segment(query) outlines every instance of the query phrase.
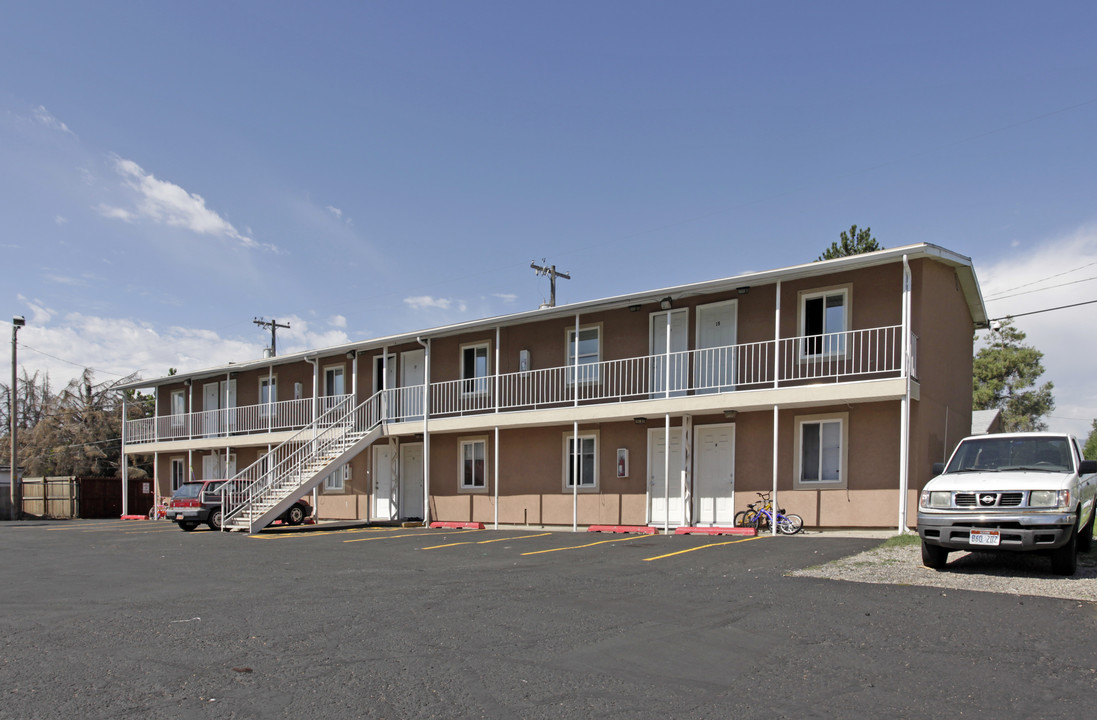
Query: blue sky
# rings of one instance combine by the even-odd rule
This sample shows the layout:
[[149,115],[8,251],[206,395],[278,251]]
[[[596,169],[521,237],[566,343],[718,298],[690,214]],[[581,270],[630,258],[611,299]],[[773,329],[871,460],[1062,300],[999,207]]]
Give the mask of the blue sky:
[[[6,4],[0,29],[0,248],[5,259],[0,291],[12,314],[27,314],[20,365],[47,371],[59,385],[86,364],[108,377],[137,370],[148,377],[257,357],[269,338],[250,321],[257,315],[291,322],[278,338],[283,352],[534,308],[548,295],[548,284],[528,268],[543,257],[574,277],[558,284],[561,303],[808,262],[852,224],[867,225],[887,248],[926,240],[972,257],[993,317],[1097,299],[1097,226],[1097,7],[1091,3],[486,2],[162,3],[43,2]],[[1018,324],[1041,350],[1059,401],[1051,426],[1084,434],[1097,411],[1095,311],[1093,306],[1021,318]],[[998,298],[1032,281],[1031,294]]]

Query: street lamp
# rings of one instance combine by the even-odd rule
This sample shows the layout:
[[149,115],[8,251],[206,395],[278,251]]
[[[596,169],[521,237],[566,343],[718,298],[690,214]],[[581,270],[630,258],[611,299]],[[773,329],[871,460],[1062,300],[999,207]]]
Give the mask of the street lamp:
[[10,460],[10,489],[11,505],[10,514],[12,521],[21,518],[21,488],[18,483],[17,478],[18,470],[17,443],[17,334],[19,329],[25,326],[26,322],[24,316],[15,316],[12,320],[12,378],[9,395],[10,439],[11,443]]

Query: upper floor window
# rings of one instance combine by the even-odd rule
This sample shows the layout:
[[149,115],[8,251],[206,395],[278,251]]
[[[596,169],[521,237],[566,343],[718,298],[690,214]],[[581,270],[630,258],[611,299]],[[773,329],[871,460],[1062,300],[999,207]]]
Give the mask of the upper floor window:
[[259,378],[259,390],[260,412],[264,418],[271,413],[271,405],[277,401],[277,378],[273,376]]
[[185,423],[186,404],[184,391],[179,390],[171,392],[171,405],[172,425],[176,427],[181,426]]
[[461,378],[466,381],[463,385],[463,392],[467,394],[487,394],[489,387],[487,379],[490,373],[489,352],[489,343],[483,343],[472,345],[466,345],[461,347]]
[[569,328],[567,332],[567,347],[568,383],[574,382],[578,372],[579,383],[599,382],[599,364],[601,360],[600,341],[600,326],[590,326],[579,329],[577,343],[575,328]]
[[845,354],[846,338],[845,333],[849,328],[848,314],[849,310],[848,288],[801,294],[800,299],[800,334],[803,338],[801,356],[837,355]]

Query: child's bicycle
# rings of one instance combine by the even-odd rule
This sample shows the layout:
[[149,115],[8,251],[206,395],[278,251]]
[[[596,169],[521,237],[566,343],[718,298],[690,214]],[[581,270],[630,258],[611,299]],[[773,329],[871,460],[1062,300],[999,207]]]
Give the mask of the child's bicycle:
[[[748,503],[748,509],[737,513],[734,520],[737,527],[753,527],[760,532],[768,530],[774,521],[774,512],[769,493],[757,493],[760,499],[757,503]],[[776,525],[778,532],[788,535],[792,535],[802,531],[803,521],[801,517],[795,514],[786,514],[784,509],[776,509]],[[759,502],[763,503],[761,507],[758,507]]]
[[161,498],[154,503],[148,514],[150,520],[166,519],[167,510],[170,499],[168,498]]

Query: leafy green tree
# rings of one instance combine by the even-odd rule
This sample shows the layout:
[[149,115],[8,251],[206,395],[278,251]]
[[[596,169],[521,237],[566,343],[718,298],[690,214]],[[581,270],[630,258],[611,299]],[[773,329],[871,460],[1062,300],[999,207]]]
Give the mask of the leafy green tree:
[[1083,449],[1083,454],[1086,459],[1097,460],[1097,419],[1094,419],[1092,423],[1092,428],[1087,440]]
[[1002,414],[1002,428],[1004,432],[1045,430],[1048,424],[1042,419],[1055,408],[1051,381],[1036,385],[1044,371],[1041,361],[1044,353],[1024,343],[1026,334],[1013,326],[1011,317],[989,332],[986,345],[976,353],[973,365],[973,408],[979,410],[1000,409]]
[[840,235],[840,242],[833,242],[829,248],[817,258],[817,261],[834,259],[883,249],[871,234],[871,228],[867,227],[860,229],[854,223],[848,232],[842,231]]

